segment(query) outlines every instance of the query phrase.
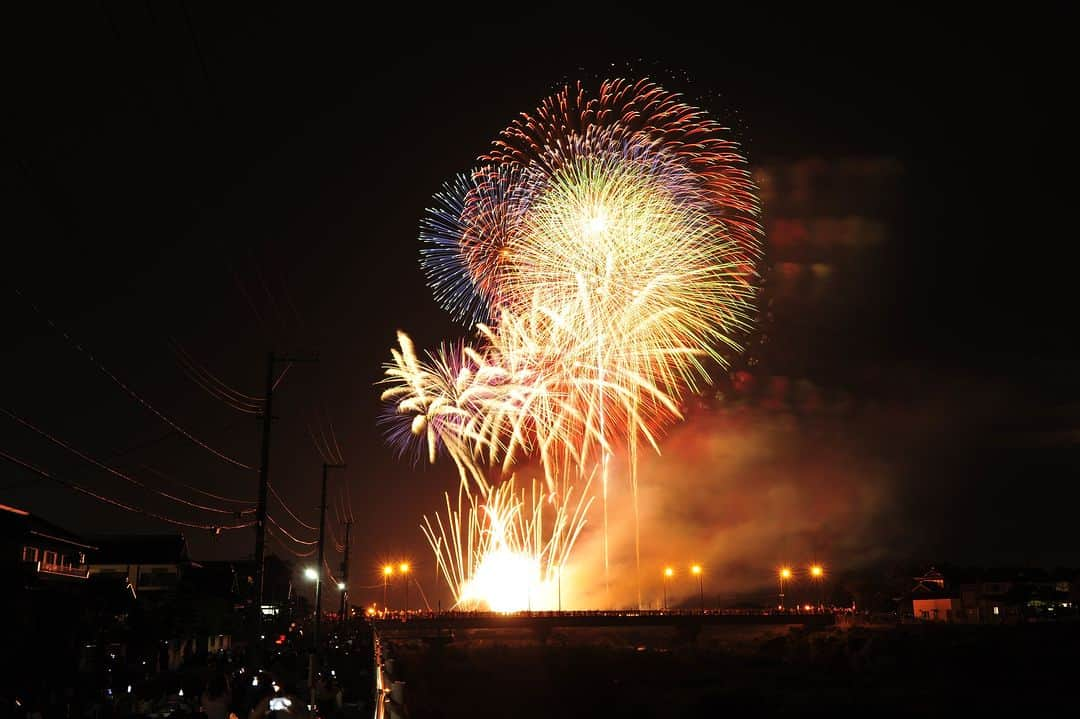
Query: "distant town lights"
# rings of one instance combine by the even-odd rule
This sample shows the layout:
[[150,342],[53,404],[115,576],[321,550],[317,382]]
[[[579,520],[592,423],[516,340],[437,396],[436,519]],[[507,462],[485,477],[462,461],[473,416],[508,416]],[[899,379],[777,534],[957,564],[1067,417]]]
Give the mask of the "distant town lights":
[[317,581],[319,577],[318,572],[313,568],[309,567],[304,569],[304,576],[308,579],[313,581]]

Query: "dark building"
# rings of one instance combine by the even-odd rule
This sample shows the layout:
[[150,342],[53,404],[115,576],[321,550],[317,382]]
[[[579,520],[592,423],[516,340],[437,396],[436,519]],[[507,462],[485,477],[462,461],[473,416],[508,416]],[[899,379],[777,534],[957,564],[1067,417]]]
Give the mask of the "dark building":
[[15,567],[23,577],[41,580],[85,580],[89,575],[87,560],[88,553],[97,552],[97,547],[86,543],[78,536],[23,510],[0,503],[0,562]]
[[1059,569],[1052,571],[1037,568],[953,569],[943,573],[932,567],[925,575],[915,578],[916,583],[911,592],[912,614],[916,620],[967,623],[1001,624],[1055,619],[1078,614],[1075,594],[1077,585],[1080,581],[1080,571],[1072,569]]
[[185,571],[196,565],[190,560],[183,534],[175,534],[107,536],[94,539],[98,549],[91,553],[89,559],[89,573],[94,576],[104,576],[126,579],[126,583],[136,592],[158,592],[176,589]]

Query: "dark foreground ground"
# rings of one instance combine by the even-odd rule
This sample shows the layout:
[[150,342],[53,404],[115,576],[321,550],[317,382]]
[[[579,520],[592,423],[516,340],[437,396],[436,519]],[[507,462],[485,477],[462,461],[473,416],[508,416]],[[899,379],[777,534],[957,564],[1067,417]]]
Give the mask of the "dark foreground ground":
[[402,638],[390,641],[396,672],[405,683],[409,717],[571,717],[850,716],[999,716],[1008,712],[1018,716],[1075,716],[1080,710],[1080,623],[1010,626],[945,626],[914,625],[820,630],[715,630],[687,645],[665,631],[574,630],[557,632],[543,645],[526,634],[486,630],[461,633],[447,646]]

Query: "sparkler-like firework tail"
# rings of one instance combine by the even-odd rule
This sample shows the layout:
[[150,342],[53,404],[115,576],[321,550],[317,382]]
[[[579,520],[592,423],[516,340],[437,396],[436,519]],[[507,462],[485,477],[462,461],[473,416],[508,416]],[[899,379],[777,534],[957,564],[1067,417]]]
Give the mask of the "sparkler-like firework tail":
[[[539,458],[545,476],[541,494],[561,517],[573,489],[600,472],[604,505],[604,564],[607,575],[608,465],[614,452],[626,450],[637,527],[637,453],[642,439],[659,452],[658,433],[679,418],[678,401],[710,379],[710,365],[722,366],[751,325],[760,242],[759,205],[742,157],[717,123],[673,94],[651,83],[604,82],[597,97],[588,97],[581,86],[565,89],[504,129],[478,168],[445,186],[421,226],[422,262],[437,299],[458,319],[482,320],[475,343],[444,347],[420,360],[404,334],[387,370],[388,434],[398,446],[422,448],[431,462],[442,449],[457,465],[461,479],[456,514],[447,500],[448,532],[437,516],[438,532],[425,519],[427,536],[462,598],[475,595],[485,556],[518,557],[503,569],[508,572],[524,551],[540,567],[544,522],[518,523],[524,504],[512,502],[512,481],[491,486],[483,467],[497,467],[504,477],[524,458]],[[640,559],[640,536],[635,530],[635,553]],[[524,532],[535,540],[508,539]]]
[[[586,480],[579,491],[569,490],[561,497],[548,497],[542,483],[532,481],[528,497],[524,489],[516,490],[515,479],[511,478],[485,493],[470,493],[459,487],[456,508],[452,505],[449,494],[445,494],[446,514],[435,514],[434,521],[425,515],[421,528],[436,556],[437,565],[453,591],[458,607],[466,609],[487,608],[496,611],[510,611],[523,608],[550,609],[556,604],[555,585],[586,522],[587,512],[593,500],[588,493],[590,481]],[[548,517],[545,513],[545,507],[553,508]]]

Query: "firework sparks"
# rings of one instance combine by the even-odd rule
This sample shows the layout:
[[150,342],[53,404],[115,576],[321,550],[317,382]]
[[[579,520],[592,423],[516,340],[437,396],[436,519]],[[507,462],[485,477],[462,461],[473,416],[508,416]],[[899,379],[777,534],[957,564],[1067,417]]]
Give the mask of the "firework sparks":
[[[760,253],[759,205],[742,156],[717,123],[673,94],[651,83],[605,82],[593,98],[579,85],[554,95],[504,130],[476,169],[444,186],[421,225],[422,263],[437,300],[458,319],[478,323],[475,342],[440,348],[421,359],[403,332],[386,372],[387,432],[393,443],[434,461],[441,450],[455,461],[461,480],[456,511],[447,496],[446,520],[425,521],[425,532],[462,605],[521,608],[521,596],[548,605],[552,567],[562,567],[586,518],[585,493],[598,472],[604,501],[604,563],[607,570],[608,460],[625,451],[637,518],[636,454],[642,440],[659,452],[658,433],[678,419],[680,398],[710,381],[710,367],[724,367],[752,325],[756,287],[754,266]],[[538,459],[544,479],[533,486],[530,503],[513,490],[512,469],[524,460]],[[496,468],[510,480],[490,484],[484,467]],[[536,513],[546,504],[554,508],[551,522]]]

